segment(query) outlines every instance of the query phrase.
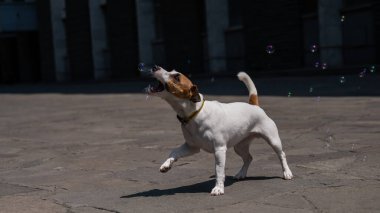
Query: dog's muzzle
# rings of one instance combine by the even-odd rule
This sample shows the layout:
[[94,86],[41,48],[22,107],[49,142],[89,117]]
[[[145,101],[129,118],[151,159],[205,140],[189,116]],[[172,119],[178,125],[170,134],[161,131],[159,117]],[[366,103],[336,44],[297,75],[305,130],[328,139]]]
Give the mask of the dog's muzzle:
[[161,69],[162,68],[157,65],[155,65],[152,67],[152,71],[153,73]]

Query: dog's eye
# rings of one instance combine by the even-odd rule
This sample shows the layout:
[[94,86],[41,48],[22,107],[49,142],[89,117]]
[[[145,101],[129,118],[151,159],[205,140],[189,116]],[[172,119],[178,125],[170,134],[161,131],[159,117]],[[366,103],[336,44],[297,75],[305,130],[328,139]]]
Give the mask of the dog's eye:
[[175,81],[179,82],[180,80],[180,74],[177,74],[173,75],[173,77],[175,80]]

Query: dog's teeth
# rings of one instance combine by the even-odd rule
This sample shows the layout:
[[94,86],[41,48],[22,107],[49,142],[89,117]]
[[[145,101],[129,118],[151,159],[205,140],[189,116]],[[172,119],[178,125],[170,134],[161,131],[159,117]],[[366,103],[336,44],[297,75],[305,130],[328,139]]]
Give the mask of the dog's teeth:
[[147,93],[151,91],[151,87],[152,88],[150,84],[145,88],[145,92],[147,92]]

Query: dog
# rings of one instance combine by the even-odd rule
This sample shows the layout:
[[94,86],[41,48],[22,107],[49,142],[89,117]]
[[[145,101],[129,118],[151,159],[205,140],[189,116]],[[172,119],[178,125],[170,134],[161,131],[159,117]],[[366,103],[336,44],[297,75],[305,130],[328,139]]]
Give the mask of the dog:
[[249,93],[249,99],[248,103],[239,102],[231,103],[221,103],[217,101],[206,101],[201,93],[199,93],[197,86],[192,83],[191,80],[181,73],[176,71],[168,71],[156,65],[151,70],[151,74],[159,83],[155,86],[148,86],[145,91],[150,95],[159,97],[166,101],[173,109],[177,113],[177,117],[181,124],[182,131],[185,141],[181,146],[173,150],[165,162],[161,165],[160,170],[163,173],[169,171],[173,165],[178,159],[198,153],[201,149],[207,152],[215,154],[215,164],[216,182],[215,186],[211,191],[211,196],[224,195],[225,166],[227,148],[233,147],[235,151],[243,160],[243,165],[239,172],[233,178],[239,180],[246,178],[248,168],[252,160],[252,156],[249,152],[249,147],[252,140],[257,137],[261,137],[268,142],[280,159],[284,179],[289,180],[293,178],[292,173],[287,163],[286,156],[283,151],[281,142],[276,125],[273,120],[268,117],[262,108],[259,107],[257,90],[251,78],[244,72],[237,73],[238,79],[242,81],[248,89]]

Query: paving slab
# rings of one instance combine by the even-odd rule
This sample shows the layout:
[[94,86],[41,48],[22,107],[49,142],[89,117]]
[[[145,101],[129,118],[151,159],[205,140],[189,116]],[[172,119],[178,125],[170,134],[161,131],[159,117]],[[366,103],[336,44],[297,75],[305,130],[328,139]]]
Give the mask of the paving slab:
[[[225,195],[217,197],[208,195],[214,184],[214,157],[204,152],[178,161],[170,172],[161,175],[158,168],[173,148],[183,143],[180,127],[174,113],[165,102],[154,98],[146,100],[146,95],[139,93],[48,93],[40,92],[30,93],[0,93],[0,212],[150,212],[380,212],[380,206],[380,125],[380,97],[374,96],[361,97],[307,96],[260,96],[260,103],[270,117],[277,123],[290,166],[295,176],[294,180],[286,181],[281,178],[281,167],[276,156],[269,146],[261,139],[255,140],[251,147],[253,161],[246,180],[237,182],[231,178],[239,169],[242,164],[241,159],[230,149],[227,154]],[[248,96],[242,94],[232,95],[205,94],[207,99],[225,102],[246,101]]]

